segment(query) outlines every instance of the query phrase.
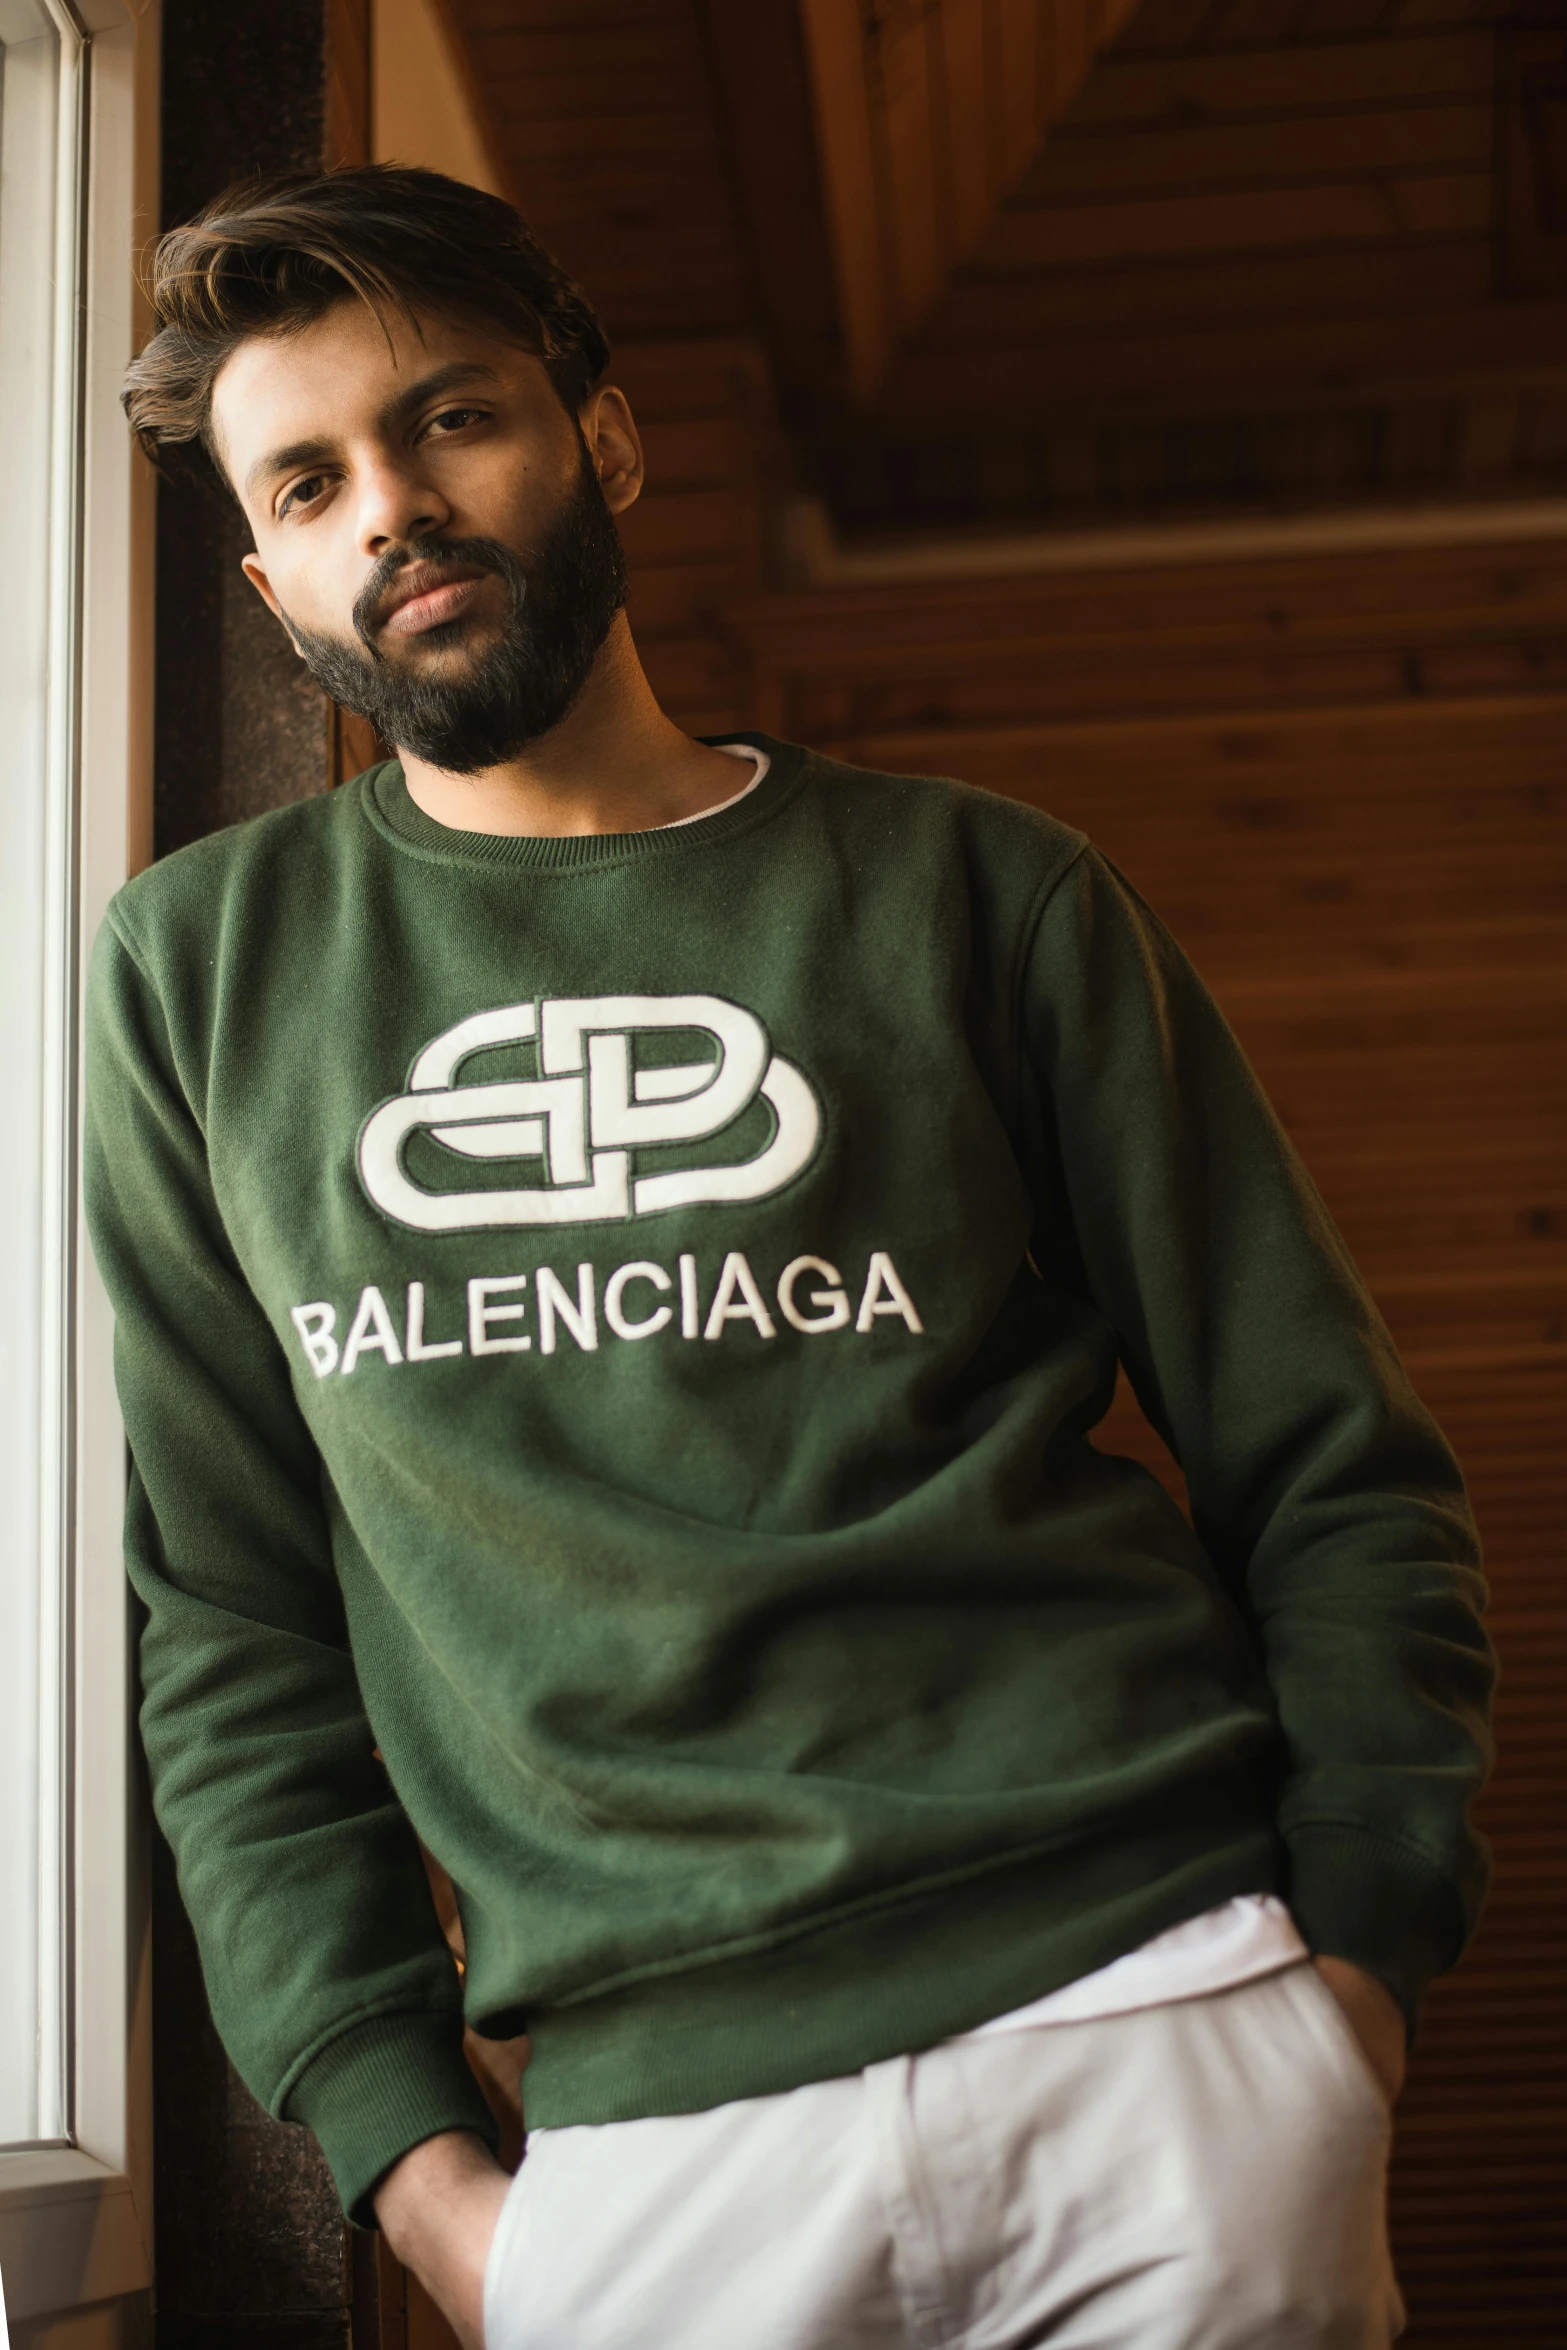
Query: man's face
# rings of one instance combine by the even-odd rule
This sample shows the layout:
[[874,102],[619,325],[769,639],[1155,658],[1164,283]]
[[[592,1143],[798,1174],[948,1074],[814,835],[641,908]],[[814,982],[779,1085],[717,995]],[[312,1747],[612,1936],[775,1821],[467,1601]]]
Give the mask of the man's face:
[[219,373],[212,402],[216,443],[256,538],[243,566],[326,690],[404,749],[449,772],[472,773],[514,757],[557,724],[576,699],[625,597],[625,570],[612,514],[631,504],[641,485],[641,449],[623,397],[612,388],[591,397],[579,422],[565,411],[540,360],[470,325],[434,315],[382,323],[359,301],[344,300],[303,331],[244,342]]

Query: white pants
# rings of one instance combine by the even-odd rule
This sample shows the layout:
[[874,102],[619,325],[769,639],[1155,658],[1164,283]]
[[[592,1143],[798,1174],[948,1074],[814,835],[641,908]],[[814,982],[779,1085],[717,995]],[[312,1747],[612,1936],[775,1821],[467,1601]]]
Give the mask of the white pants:
[[1403,2326],[1384,2235],[1389,2109],[1346,2020],[1313,1967],[1302,1964],[1224,1992],[1114,2017],[961,2040],[789,2092],[688,2115],[534,2133],[499,2223],[485,2284],[485,2350],[1029,2350],[1381,2350]]

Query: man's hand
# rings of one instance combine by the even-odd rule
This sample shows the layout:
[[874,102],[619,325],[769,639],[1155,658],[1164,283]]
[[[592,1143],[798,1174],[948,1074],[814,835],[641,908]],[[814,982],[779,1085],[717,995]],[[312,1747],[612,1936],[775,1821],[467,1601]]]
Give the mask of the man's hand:
[[394,2254],[415,2274],[453,2326],[465,2350],[483,2350],[483,2285],[487,2260],[499,2215],[511,2180],[476,2133],[448,2130],[416,2145],[387,2172],[373,2194],[376,2216]]
[[1404,2015],[1389,1990],[1369,1972],[1343,1959],[1319,1955],[1312,1962],[1340,2005],[1390,2105],[1395,2101],[1403,2085],[1407,2061],[1407,2036]]

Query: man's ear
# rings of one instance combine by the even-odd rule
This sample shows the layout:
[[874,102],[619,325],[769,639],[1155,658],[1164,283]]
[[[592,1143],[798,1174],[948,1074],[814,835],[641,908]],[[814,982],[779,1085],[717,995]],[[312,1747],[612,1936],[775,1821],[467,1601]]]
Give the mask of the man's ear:
[[616,385],[605,385],[591,393],[579,412],[580,427],[612,514],[625,511],[639,496],[645,476],[642,443],[626,396]]
[[260,558],[255,552],[249,552],[241,558],[241,568],[247,578],[288,635],[297,655],[303,659],[303,652],[296,639],[266,574]]

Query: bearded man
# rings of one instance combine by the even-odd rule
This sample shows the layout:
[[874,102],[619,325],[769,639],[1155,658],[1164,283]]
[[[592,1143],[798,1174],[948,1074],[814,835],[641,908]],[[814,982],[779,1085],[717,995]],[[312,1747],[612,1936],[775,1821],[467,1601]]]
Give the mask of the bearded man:
[[[696,742],[661,713],[636,657],[615,520],[641,488],[641,444],[588,302],[499,201],[428,174],[377,168],[243,187],[159,248],[156,335],[131,370],[126,407],[149,451],[202,443],[255,537],[243,568],[320,683],[397,750],[350,785],[189,847],[131,883],[110,908],[93,974],[89,1178],[96,1243],[117,1308],[148,1757],[220,2031],[257,2096],[317,2132],[352,2218],[383,2227],[471,2344],[495,2350],[894,2350],[1372,2348],[1400,2323],[1382,2216],[1391,2106],[1419,1999],[1471,1930],[1484,1872],[1466,1810],[1484,1769],[1489,1675],[1473,1530],[1458,1473],[1236,1044],[1169,934],[1081,835],[960,784],[863,772],[754,733]],[[509,2179],[463,2051],[464,2017],[482,2035],[531,2034],[526,2159]],[[1120,1362],[1187,1474],[1191,1523],[1142,1469],[1094,1447]],[[458,1979],[421,1868],[420,1839],[455,1881],[467,1956]]]

